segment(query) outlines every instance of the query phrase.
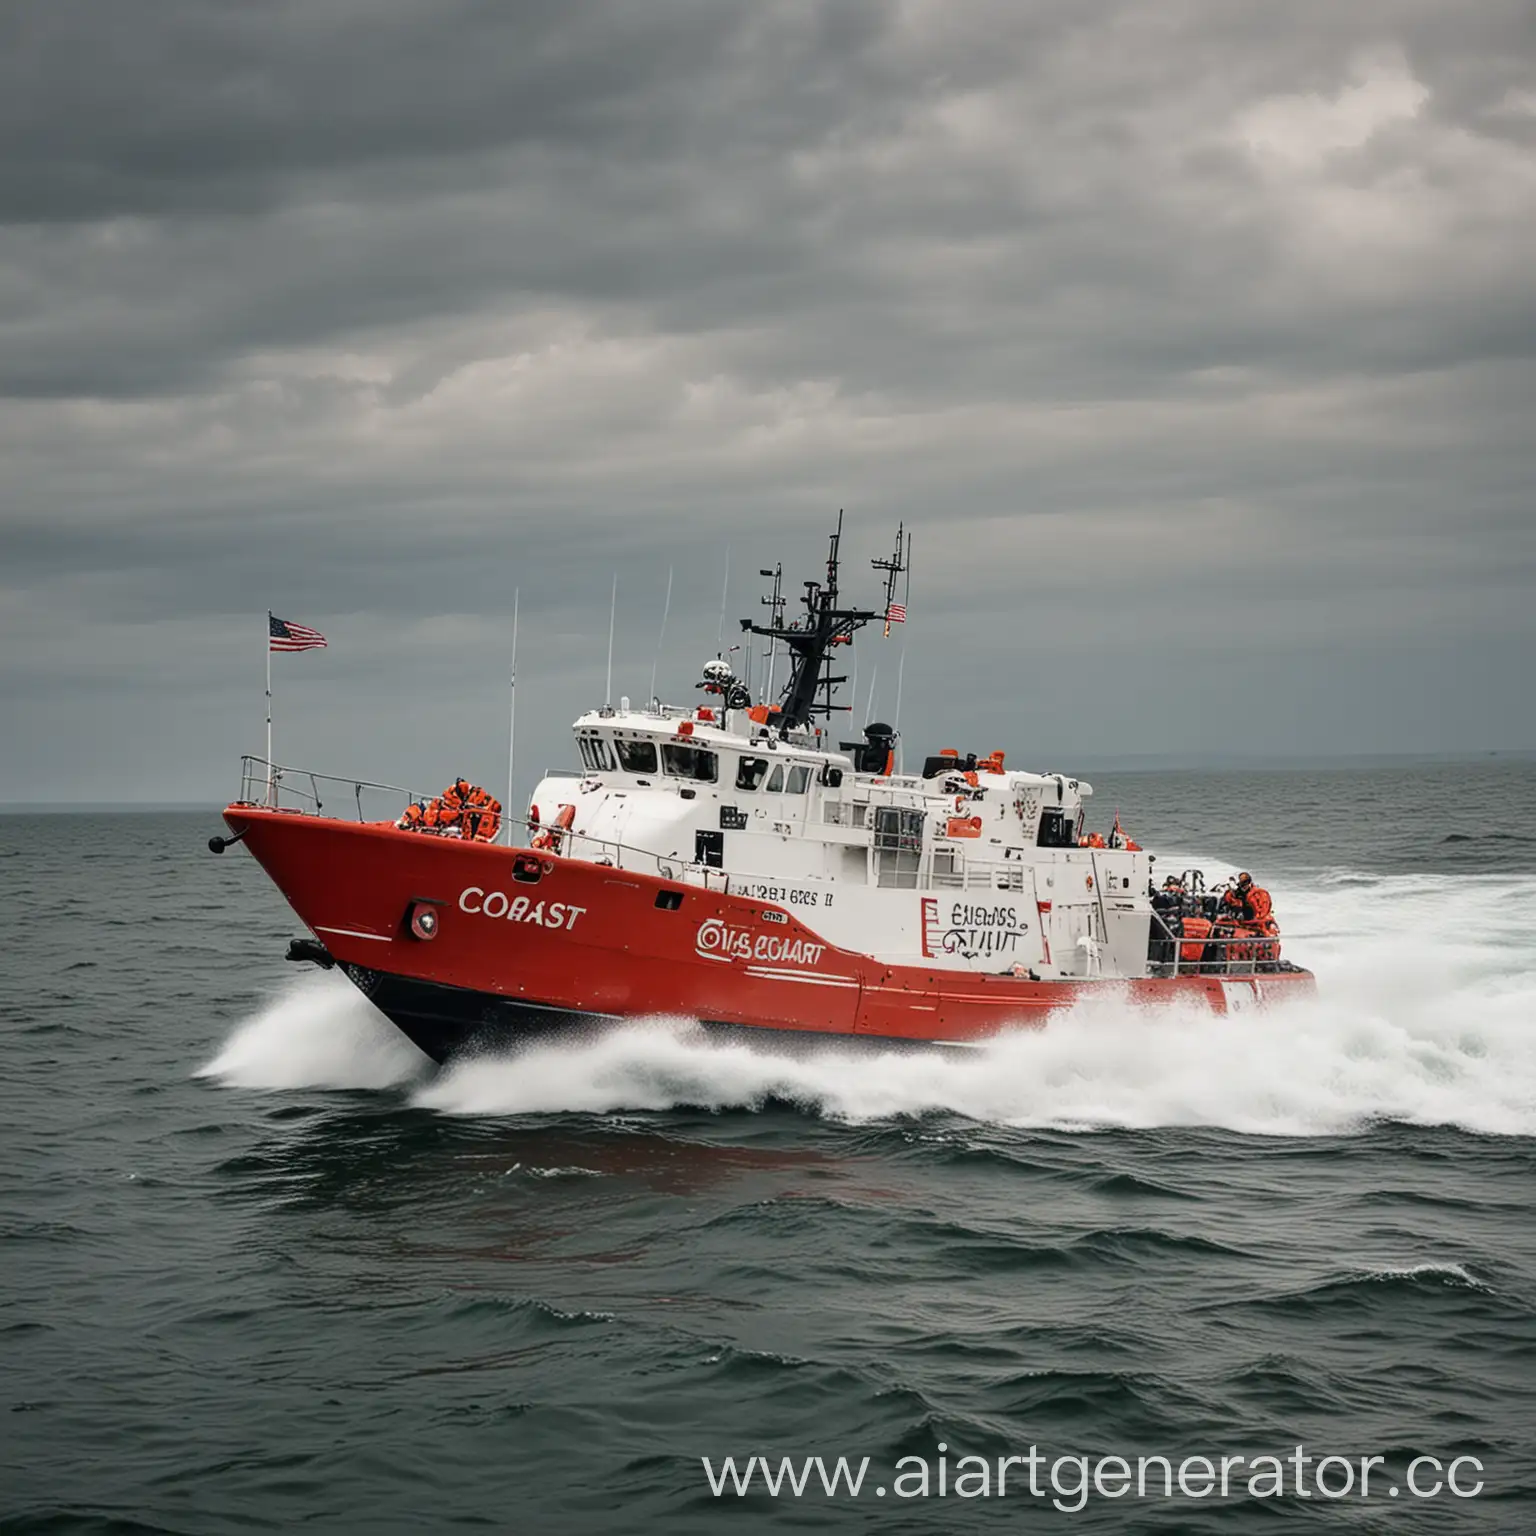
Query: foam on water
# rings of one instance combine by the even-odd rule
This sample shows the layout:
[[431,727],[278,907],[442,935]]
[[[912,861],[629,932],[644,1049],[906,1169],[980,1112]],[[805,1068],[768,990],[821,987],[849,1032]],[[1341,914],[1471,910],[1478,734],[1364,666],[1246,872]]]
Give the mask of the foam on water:
[[423,1055],[347,982],[336,976],[317,972],[298,975],[261,1011],[235,1028],[214,1059],[201,1068],[198,1075],[217,1078],[235,1087],[268,1089],[292,1089],[306,1087],[376,1089],[394,1086],[418,1074],[424,1067]]
[[[836,1120],[862,1122],[941,1111],[1020,1127],[1215,1126],[1246,1132],[1304,1136],[1345,1132],[1382,1120],[1451,1125],[1489,1134],[1536,1134],[1536,938],[1529,919],[1536,897],[1536,877],[1372,876],[1339,869],[1276,894],[1289,953],[1318,970],[1319,994],[1230,1019],[1193,1009],[1136,1010],[1110,994],[1082,1004],[1041,1030],[1020,1032],[970,1052],[874,1052],[831,1044],[811,1052],[780,1053],[765,1045],[719,1042],[688,1021],[655,1020],[593,1033],[591,1039],[454,1064],[414,1091],[414,1102],[446,1113],[476,1115],[752,1107],[777,1099]],[[294,987],[237,1032],[206,1071],[247,1086],[390,1086],[410,1078],[421,1058],[337,977],[321,977]]]

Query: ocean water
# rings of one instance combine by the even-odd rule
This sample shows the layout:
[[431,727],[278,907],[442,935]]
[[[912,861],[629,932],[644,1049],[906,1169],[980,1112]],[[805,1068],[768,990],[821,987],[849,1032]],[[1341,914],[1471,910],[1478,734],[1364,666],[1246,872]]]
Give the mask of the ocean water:
[[[1289,955],[1319,972],[1320,994],[1261,1016],[1143,1015],[1103,1001],[974,1054],[776,1055],[702,1039],[685,1020],[658,1020],[515,1058],[479,1059],[435,1074],[343,981],[283,964],[293,918],[251,859],[205,852],[215,813],[0,817],[0,882],[9,921],[0,976],[5,1068],[0,1126],[0,1527],[19,1532],[837,1530],[1524,1532],[1536,1518],[1536,765],[1484,764],[1267,773],[1099,775],[1097,803],[1175,867],[1250,868],[1274,893]],[[1227,1496],[1074,1497],[1070,1457],[1293,1455],[1380,1457],[1370,1497],[1251,1497],[1241,1469]],[[870,1458],[861,1491],[712,1493],[702,1458]],[[1038,1447],[1041,1492],[956,1487],[960,1458],[1023,1456]],[[1421,1455],[1462,1463],[1467,1498],[1410,1492],[1407,1465]]]

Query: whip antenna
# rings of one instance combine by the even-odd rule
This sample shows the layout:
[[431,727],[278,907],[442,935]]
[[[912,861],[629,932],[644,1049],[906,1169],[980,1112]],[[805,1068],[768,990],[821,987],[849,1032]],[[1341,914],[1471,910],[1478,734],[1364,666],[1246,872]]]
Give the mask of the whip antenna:
[[649,697],[653,702],[657,700],[656,687],[657,669],[670,609],[670,601],[672,595],[674,570],[669,564],[669,569],[664,608],[652,671]]
[[612,709],[612,680],[614,633],[616,612],[617,576],[615,572],[613,579],[610,614],[610,628],[608,646],[607,677],[605,695],[605,707]]
[[719,623],[717,635],[717,650],[723,648],[724,627],[728,598],[731,549],[727,544],[725,560],[725,567]]

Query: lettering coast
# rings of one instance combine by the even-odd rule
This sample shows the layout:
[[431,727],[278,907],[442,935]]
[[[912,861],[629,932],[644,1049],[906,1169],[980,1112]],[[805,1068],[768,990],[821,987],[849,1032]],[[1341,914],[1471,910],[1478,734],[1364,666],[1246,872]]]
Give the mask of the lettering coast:
[[586,907],[557,902],[532,901],[527,895],[510,896],[502,891],[486,891],[477,886],[469,886],[461,894],[457,904],[464,913],[515,922],[529,923],[552,929],[571,930],[586,911]]

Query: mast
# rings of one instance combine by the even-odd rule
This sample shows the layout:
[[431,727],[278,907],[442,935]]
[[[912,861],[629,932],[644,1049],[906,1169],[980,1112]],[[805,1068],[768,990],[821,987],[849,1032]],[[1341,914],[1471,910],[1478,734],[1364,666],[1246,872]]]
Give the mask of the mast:
[[[781,625],[786,601],[782,594],[783,565],[777,561],[773,569],[760,569],[760,576],[773,578],[773,588],[771,596],[759,598],[759,604],[770,608],[770,624],[774,627]],[[761,697],[768,698],[772,696],[776,663],[776,640],[771,643],[767,653],[765,678]]]
[[887,573],[887,609],[879,611],[840,606],[839,581],[843,513],[840,509],[836,530],[830,537],[825,580],[804,582],[804,616],[787,624],[777,612],[771,625],[760,625],[749,619],[741,620],[742,630],[769,638],[773,647],[782,641],[791,657],[791,672],[780,703],[780,723],[783,728],[810,728],[817,716],[831,715],[836,687],[848,679],[833,672],[834,647],[851,643],[855,631],[886,616],[897,573],[905,569],[901,531],[892,558],[871,563]]
[[886,583],[884,625],[884,637],[889,639],[891,622],[890,615],[897,580],[900,574],[908,569],[909,562],[904,560],[905,539],[904,524],[899,524],[893,556],[888,560],[875,559],[870,562],[873,569],[886,571]]

